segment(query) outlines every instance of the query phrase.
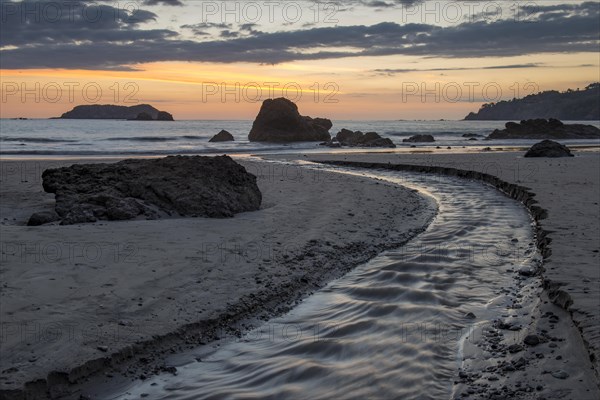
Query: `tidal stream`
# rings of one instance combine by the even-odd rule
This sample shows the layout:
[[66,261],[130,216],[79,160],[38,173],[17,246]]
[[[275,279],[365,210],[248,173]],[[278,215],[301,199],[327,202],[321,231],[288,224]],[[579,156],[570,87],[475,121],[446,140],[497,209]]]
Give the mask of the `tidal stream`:
[[412,173],[334,168],[337,172],[361,175],[413,188],[434,199],[439,211],[428,229],[401,248],[383,253],[312,295],[287,314],[273,320],[239,338],[199,347],[178,370],[177,375],[163,374],[119,388],[119,392],[106,394],[107,399],[316,399],[439,399],[452,397],[454,381],[465,357],[465,342],[477,337],[482,328],[500,317],[513,317],[511,309],[527,307],[514,288],[517,271],[523,267],[537,268],[540,258],[535,247],[532,220],[522,205],[484,184],[455,178]]

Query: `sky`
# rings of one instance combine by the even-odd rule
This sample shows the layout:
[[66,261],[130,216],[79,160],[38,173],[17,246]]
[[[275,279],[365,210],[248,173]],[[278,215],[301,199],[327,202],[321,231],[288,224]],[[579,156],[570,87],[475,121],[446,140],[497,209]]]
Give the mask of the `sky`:
[[131,105],[148,103],[172,113],[176,119],[253,119],[264,99],[284,96],[298,103],[301,114],[336,119],[460,119],[485,103],[521,97],[541,91],[583,88],[600,80],[600,1],[351,0],[347,1],[219,1],[151,0],[123,1],[44,0],[19,2],[0,0],[0,118],[44,118],[57,116],[81,104],[110,104]]

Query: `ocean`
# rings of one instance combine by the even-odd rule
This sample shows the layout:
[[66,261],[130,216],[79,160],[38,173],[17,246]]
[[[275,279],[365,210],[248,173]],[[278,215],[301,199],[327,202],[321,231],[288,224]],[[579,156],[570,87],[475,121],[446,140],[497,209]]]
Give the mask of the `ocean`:
[[[113,120],[76,120],[42,119],[18,120],[0,119],[0,156],[7,158],[49,157],[56,156],[84,158],[102,156],[149,156],[179,154],[215,154],[291,152],[329,152],[348,151],[350,148],[332,149],[314,143],[270,144],[249,142],[247,137],[252,125],[251,120],[197,120],[166,122],[152,122]],[[399,149],[410,148],[411,143],[403,143],[402,140],[416,134],[432,134],[436,139],[435,143],[420,143],[417,147],[471,147],[495,145],[530,145],[537,141],[527,140],[517,140],[471,141],[462,134],[475,134],[486,136],[495,129],[504,127],[504,121],[389,121],[335,121],[331,131],[333,136],[342,128],[366,132],[373,131],[392,139]],[[224,128],[235,136],[235,142],[209,143],[209,139]],[[599,140],[563,141],[568,144],[600,144]],[[600,121],[579,122],[600,127]],[[373,149],[354,149],[362,151],[373,151]]]

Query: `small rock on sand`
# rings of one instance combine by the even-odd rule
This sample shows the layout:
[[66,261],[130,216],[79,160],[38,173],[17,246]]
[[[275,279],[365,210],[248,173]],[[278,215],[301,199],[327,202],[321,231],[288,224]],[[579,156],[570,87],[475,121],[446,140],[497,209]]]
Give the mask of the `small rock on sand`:
[[548,157],[552,158],[565,157],[574,157],[569,148],[557,142],[550,140],[544,140],[532,146],[527,152],[524,157],[528,158],[537,157]]
[[530,334],[525,337],[524,342],[527,345],[531,346],[535,346],[539,344],[540,342],[540,340],[538,336],[534,334]]
[[508,351],[511,353],[517,353],[523,350],[523,348],[521,345],[517,344],[513,344],[508,347]]
[[60,220],[60,218],[56,212],[52,211],[45,212],[38,212],[33,214],[29,219],[27,225],[30,226],[37,226],[53,222]]
[[552,376],[558,379],[567,379],[570,375],[565,371],[561,370],[550,373]]

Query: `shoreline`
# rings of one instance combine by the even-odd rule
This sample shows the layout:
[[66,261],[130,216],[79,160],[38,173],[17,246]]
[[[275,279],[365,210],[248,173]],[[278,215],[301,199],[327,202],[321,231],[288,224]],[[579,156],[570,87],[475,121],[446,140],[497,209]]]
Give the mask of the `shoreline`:
[[[451,150],[444,147],[439,149],[434,145],[419,145],[414,148],[406,146],[393,149],[385,148],[378,149],[354,148],[345,148],[333,150],[313,147],[309,148],[292,148],[287,151],[280,149],[267,150],[258,152],[254,150],[242,150],[232,153],[230,149],[225,149],[206,152],[191,151],[187,152],[159,153],[124,153],[106,154],[102,153],[94,154],[74,154],[70,155],[60,154],[6,154],[0,153],[0,162],[52,161],[90,162],[99,161],[118,161],[126,159],[137,159],[160,158],[179,155],[188,156],[215,156],[225,154],[235,159],[271,157],[281,158],[281,156],[298,157],[305,155],[316,156],[327,154],[334,156],[344,155],[349,156],[361,156],[366,154],[379,155],[393,154],[404,155],[419,154],[442,155],[454,154],[458,155],[500,153],[525,152],[530,148],[530,144],[518,144],[506,145],[490,143],[464,146],[459,145],[451,146]],[[569,148],[578,152],[600,152],[600,144],[568,144]],[[483,150],[487,147],[491,147],[491,151]]]

